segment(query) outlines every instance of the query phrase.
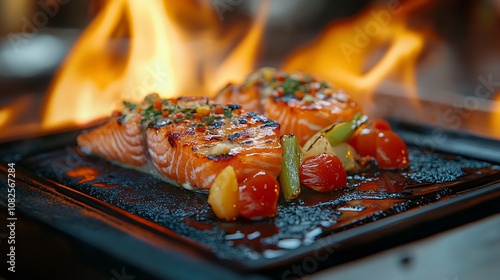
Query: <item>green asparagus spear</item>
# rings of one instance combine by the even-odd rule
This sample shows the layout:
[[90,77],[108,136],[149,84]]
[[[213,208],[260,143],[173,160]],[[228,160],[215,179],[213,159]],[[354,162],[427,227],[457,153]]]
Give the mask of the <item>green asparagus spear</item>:
[[297,198],[301,191],[300,186],[300,181],[299,177],[301,157],[301,149],[298,143],[296,137],[292,134],[287,135],[283,135],[281,138],[281,143],[283,151],[283,157],[281,167],[281,171],[279,177],[280,183],[285,199],[289,200]]

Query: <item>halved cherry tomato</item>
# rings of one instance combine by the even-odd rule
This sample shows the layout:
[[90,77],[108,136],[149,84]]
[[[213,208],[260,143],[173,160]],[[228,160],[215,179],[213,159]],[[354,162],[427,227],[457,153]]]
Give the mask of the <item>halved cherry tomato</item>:
[[326,192],[345,187],[347,183],[347,174],[339,158],[333,155],[325,154],[319,154],[321,155],[312,156],[304,159],[301,164],[300,169],[300,173],[299,175],[301,184],[314,190],[321,192]]
[[398,135],[391,131],[379,131],[378,135],[376,142],[376,157],[377,163],[380,168],[388,169],[399,168],[405,168],[409,166],[408,152],[406,145],[403,141]]
[[277,203],[279,195],[279,185],[275,177],[263,171],[262,171],[245,180],[239,185],[239,199],[237,207],[239,214],[244,217],[251,219],[276,216],[277,212]]

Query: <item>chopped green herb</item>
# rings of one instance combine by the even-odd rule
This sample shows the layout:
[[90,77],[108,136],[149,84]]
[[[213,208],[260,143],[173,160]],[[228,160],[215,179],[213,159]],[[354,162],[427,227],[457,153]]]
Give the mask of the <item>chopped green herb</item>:
[[203,121],[210,125],[214,123],[214,117],[215,116],[211,115],[207,117],[202,117],[202,121]]
[[232,116],[232,112],[231,108],[227,107],[226,107],[224,108],[223,109],[223,115],[227,118],[231,118]]
[[137,107],[137,105],[127,101],[123,101],[124,107],[125,105],[128,109],[133,110]]

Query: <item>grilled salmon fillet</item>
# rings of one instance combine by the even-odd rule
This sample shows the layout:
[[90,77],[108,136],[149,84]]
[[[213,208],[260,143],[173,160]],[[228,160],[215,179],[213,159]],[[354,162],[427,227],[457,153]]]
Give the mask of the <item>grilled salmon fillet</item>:
[[325,127],[332,124],[351,120],[357,113],[362,111],[361,106],[350,97],[350,95],[340,89],[335,88],[329,83],[313,76],[298,72],[288,73],[271,68],[263,68],[258,71],[249,75],[242,85],[236,85],[230,84],[220,91],[215,98],[216,102],[223,104],[234,102],[239,102],[245,110],[263,113],[269,118],[277,121],[281,126],[281,134],[294,134],[301,145],[316,133]]
[[246,177],[263,170],[275,176],[279,174],[281,162],[280,124],[256,113],[243,111],[239,105],[233,104],[221,106],[204,97],[190,98],[162,99],[156,94],[147,96],[144,101],[138,104],[126,102],[123,110],[114,112],[111,118],[103,125],[91,131],[81,134],[77,139],[78,144],[84,152],[98,156],[122,165],[155,175],[165,180],[188,189],[201,190],[208,190],[217,175],[228,165],[234,166],[238,180],[243,181]]

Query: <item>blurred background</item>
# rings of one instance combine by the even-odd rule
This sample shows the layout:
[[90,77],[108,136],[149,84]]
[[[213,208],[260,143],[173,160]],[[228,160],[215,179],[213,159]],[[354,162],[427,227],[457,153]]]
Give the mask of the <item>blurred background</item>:
[[[0,0],[0,40],[1,44],[0,71],[2,97],[6,96],[8,92],[12,93],[21,88],[15,84],[15,78],[46,78],[52,76],[60,63],[85,28],[104,6],[106,1],[52,0],[20,0],[16,1]],[[267,65],[271,63],[275,66],[279,66],[288,52],[301,44],[317,35],[321,29],[332,19],[352,16],[370,1],[338,1],[314,0],[306,5],[297,0],[286,1],[280,0],[274,0],[272,4],[267,28],[271,31],[266,34],[266,41],[272,41],[267,48],[263,46],[260,65]],[[259,2],[238,0],[212,0],[213,10],[219,12],[221,21],[229,26],[235,22],[244,21],[248,23],[251,17],[255,16]],[[40,80],[35,79],[34,83],[23,83],[27,87],[34,86],[38,89]],[[197,11],[188,11],[195,15]]]
[[[53,0],[0,0],[0,128],[2,132],[0,142],[33,136],[85,123],[109,111],[108,105],[131,96],[111,94],[117,88],[98,90],[90,95],[85,80],[96,80],[89,72],[103,73],[126,72],[95,83],[100,87],[120,79],[126,80],[118,91],[124,92],[142,80],[124,68],[144,69],[130,63],[145,56],[132,53],[139,42],[151,42],[157,49],[162,46],[153,29],[137,20],[152,21],[153,26],[171,26],[175,32],[164,35],[169,44],[179,46],[169,54],[173,61],[159,61],[160,65],[171,63],[173,71],[165,73],[171,81],[184,84],[173,88],[146,88],[170,96],[190,94],[201,95],[214,95],[219,87],[229,82],[239,82],[251,71],[263,66],[279,67],[288,70],[301,70],[318,74],[354,95],[371,115],[391,118],[410,123],[430,125],[447,129],[464,131],[490,138],[500,138],[500,38],[497,34],[500,26],[500,0],[382,1],[275,0],[271,1],[220,0],[192,1],[154,1],[166,17],[164,23],[150,18],[134,0],[103,1]],[[84,61],[86,72],[60,71],[61,80],[51,84],[57,70],[93,19],[101,25],[88,37],[105,38],[107,42],[82,43],[79,50],[102,45],[101,51],[72,59],[75,65]],[[58,119],[47,114],[68,115],[53,108],[64,108],[70,111],[95,110],[97,114],[81,117],[82,121],[71,121],[73,117]],[[100,110],[91,104],[102,98],[107,105]],[[69,80],[66,76],[81,76],[81,81]],[[79,103],[79,109],[73,109],[71,102]],[[103,26],[116,17],[116,23]],[[66,99],[56,97],[65,91]],[[107,56],[101,57],[102,49],[106,49]],[[54,120],[52,125],[43,125],[48,120]],[[113,95],[113,102],[103,97]],[[238,61],[247,62],[243,68]],[[189,72],[189,78],[180,72]],[[169,40],[177,36],[179,41]],[[233,66],[241,66],[238,72]]]

